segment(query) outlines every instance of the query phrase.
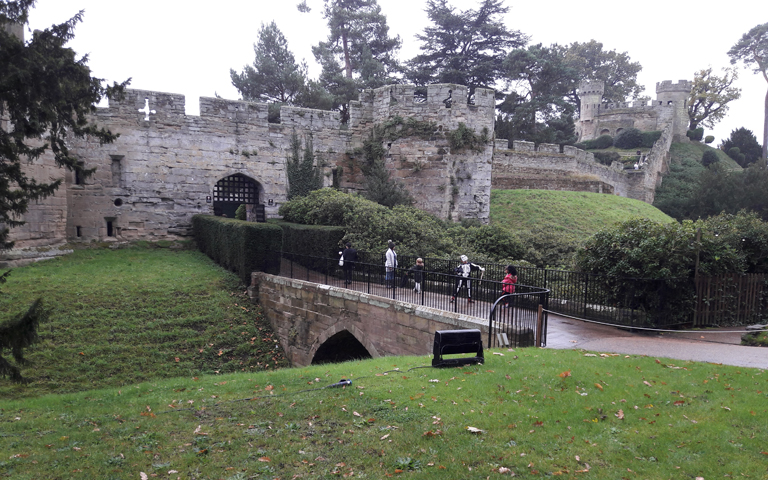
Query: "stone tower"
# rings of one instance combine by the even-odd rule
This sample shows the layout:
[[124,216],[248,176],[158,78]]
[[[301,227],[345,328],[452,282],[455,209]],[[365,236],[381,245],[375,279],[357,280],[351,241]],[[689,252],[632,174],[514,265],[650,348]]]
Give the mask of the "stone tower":
[[669,80],[656,83],[656,104],[670,106],[674,109],[673,118],[673,135],[680,138],[684,138],[690,121],[687,114],[687,101],[694,83],[688,80],[679,80],[676,84]]
[[586,80],[579,83],[579,95],[581,103],[580,108],[580,138],[591,138],[597,136],[597,125],[596,118],[600,112],[600,108],[604,91],[604,84],[602,81]]

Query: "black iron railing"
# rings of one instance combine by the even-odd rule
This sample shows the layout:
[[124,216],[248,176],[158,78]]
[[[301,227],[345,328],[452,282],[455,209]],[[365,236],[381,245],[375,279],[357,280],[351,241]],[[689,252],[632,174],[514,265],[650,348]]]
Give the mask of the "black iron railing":
[[[293,253],[275,253],[282,256],[281,275],[317,283],[346,288],[410,303],[485,319],[489,319],[495,304],[504,294],[502,281],[488,278],[488,269],[483,277],[472,276],[468,279],[440,271],[433,271],[426,269],[421,272],[422,280],[417,291],[413,272],[409,272],[410,266],[396,268],[392,273],[391,280],[387,279],[387,270],[383,263],[372,263],[358,261],[351,265],[340,266],[337,258],[329,258]],[[546,306],[546,289],[518,284],[514,295],[515,311],[529,310],[536,311],[541,302]],[[496,315],[498,325],[508,325],[513,318],[511,311]],[[519,329],[529,328],[532,324],[526,320]],[[469,280],[461,285],[457,292],[458,280]],[[402,257],[398,257],[399,264],[403,266]],[[528,318],[520,313],[519,319]],[[358,258],[367,258],[361,254]]]
[[[578,272],[517,266],[518,284],[549,290],[548,310],[555,313],[629,327],[670,327],[690,322],[695,308],[695,288],[692,279],[648,279],[612,277]],[[429,275],[430,290],[447,296],[455,285],[454,269],[459,265],[458,260],[423,257],[425,270]],[[474,277],[472,298],[493,301],[501,295],[500,280],[504,278],[506,265],[494,263],[474,262],[486,269],[482,279]],[[384,255],[359,252],[360,264],[355,270],[355,282],[369,282],[373,285],[382,284],[384,277]],[[395,290],[385,296],[453,311],[457,311],[461,304],[444,306],[444,299],[416,301],[415,295]],[[320,259],[308,263],[309,268],[327,271],[336,264],[336,259]],[[398,280],[406,269],[414,264],[417,257],[399,254],[398,259],[399,265],[406,267],[398,270]],[[471,314],[485,317],[491,310],[474,307]]]

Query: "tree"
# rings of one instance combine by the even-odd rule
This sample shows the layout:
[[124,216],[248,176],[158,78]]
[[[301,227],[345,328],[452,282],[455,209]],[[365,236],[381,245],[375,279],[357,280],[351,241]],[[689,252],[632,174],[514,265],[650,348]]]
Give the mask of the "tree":
[[527,42],[527,37],[518,31],[508,29],[502,17],[510,10],[503,4],[503,0],[484,0],[476,10],[457,11],[444,0],[428,0],[426,11],[433,25],[425,28],[424,33],[416,36],[422,42],[421,53],[408,62],[407,78],[414,83],[421,86],[433,83],[454,83],[467,86],[470,99],[476,88],[496,88],[496,82],[503,76],[503,60],[510,49],[521,47]]
[[[732,131],[729,138],[722,142],[719,148],[725,152],[738,163],[745,168],[749,165],[758,161],[760,157],[762,149],[753,132],[743,127]],[[734,148],[739,150],[732,155],[731,152]]]
[[[752,65],[754,73],[762,73],[764,78],[768,83],[768,23],[764,23],[756,26],[748,32],[729,50],[728,54],[731,59],[731,63],[735,64],[741,61],[747,66]],[[764,122],[763,141],[761,158],[764,159],[768,158],[768,89],[765,96],[764,112]]]
[[[498,106],[502,122],[510,125],[511,138],[518,138],[536,142],[547,141],[553,127],[552,122],[566,122],[569,117],[572,125],[574,106],[568,99],[568,93],[574,89],[577,82],[576,70],[565,58],[564,47],[554,44],[548,48],[539,43],[524,49],[517,49],[510,52],[504,62],[505,78],[512,91],[506,95],[504,101]],[[505,125],[502,130],[509,128]]]
[[322,181],[319,168],[315,164],[315,159],[312,140],[311,136],[306,136],[304,149],[302,155],[301,148],[301,143],[295,131],[291,135],[291,153],[286,160],[286,166],[288,185],[288,199],[305,196],[312,191],[322,188]]
[[[638,98],[643,89],[637,82],[637,76],[643,67],[637,62],[632,62],[627,52],[620,53],[613,50],[607,51],[603,49],[603,43],[592,40],[584,43],[574,42],[566,48],[565,53],[568,64],[574,69],[577,76],[576,88],[581,80],[589,79],[603,81],[604,85],[603,100],[607,102],[624,102],[628,98]],[[573,88],[568,95],[575,107],[575,112],[580,113],[580,100],[577,89]]]
[[[318,82],[334,97],[334,107],[341,109],[343,121],[348,119],[348,102],[356,98],[360,89],[378,87],[395,82],[394,76],[400,69],[396,56],[402,42],[399,36],[390,37],[387,22],[376,0],[325,0],[324,17],[328,21],[329,33],[327,40],[312,48],[314,56],[323,69]],[[300,11],[305,11],[309,8],[304,3],[299,5]]]
[[736,68],[724,68],[722,77],[713,74],[711,67],[695,72],[692,90],[687,100],[688,107],[687,111],[690,121],[688,130],[696,130],[700,125],[708,128],[712,128],[725,117],[728,110],[728,103],[741,97],[741,89],[731,86],[739,78]]
[[33,162],[50,150],[56,165],[76,172],[84,178],[92,174],[69,150],[68,139],[72,137],[81,138],[88,136],[98,139],[102,144],[111,142],[118,136],[107,130],[99,127],[88,118],[102,98],[119,95],[128,82],[105,87],[100,79],[91,77],[86,55],[77,60],[75,51],[64,46],[74,35],[74,28],[82,18],[82,11],[66,22],[42,31],[36,31],[27,43],[9,32],[9,26],[26,23],[27,9],[33,6],[35,0],[13,1],[0,1],[0,116],[6,124],[0,130],[0,226],[0,248],[12,248],[12,242],[7,242],[9,228],[24,225],[21,217],[27,210],[30,201],[43,199],[53,194],[62,183],[62,179],[40,182],[28,177],[21,163]]
[[274,21],[267,25],[262,23],[258,33],[258,42],[254,44],[255,58],[252,66],[246,65],[240,74],[230,68],[230,75],[232,83],[237,89],[244,100],[294,104],[295,100],[306,87],[307,67],[305,63],[297,64],[293,53],[288,49],[287,40]]
[[[26,23],[28,10],[35,5],[35,0],[0,1],[0,249],[12,248],[13,242],[8,241],[9,229],[23,225],[22,217],[27,211],[29,203],[53,195],[62,182],[62,178],[41,182],[27,176],[23,166],[39,159],[49,151],[55,165],[74,171],[85,178],[94,172],[86,168],[69,150],[69,139],[89,136],[98,139],[102,144],[112,142],[118,136],[99,127],[88,118],[102,98],[119,96],[128,82],[105,87],[102,80],[91,77],[91,72],[87,65],[87,55],[76,59],[76,53],[64,45],[74,37],[74,28],[82,18],[82,11],[66,22],[42,31],[35,31],[28,43],[23,40],[20,27]],[[0,326],[0,375],[9,376],[16,381],[22,380],[19,369],[2,358],[2,350],[9,349],[18,363],[23,362],[23,350],[37,338],[37,324],[45,318],[46,313],[39,299],[22,315]],[[0,283],[4,282],[8,274],[0,275]]]

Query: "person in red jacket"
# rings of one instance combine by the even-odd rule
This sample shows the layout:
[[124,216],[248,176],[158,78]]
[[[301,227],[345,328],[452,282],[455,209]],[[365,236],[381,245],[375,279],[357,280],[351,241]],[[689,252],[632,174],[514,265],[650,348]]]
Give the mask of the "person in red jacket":
[[[503,285],[502,290],[504,294],[515,294],[515,285],[518,279],[517,275],[517,271],[515,267],[511,265],[506,266],[506,275],[502,281]],[[513,306],[513,301],[514,297],[505,297],[503,308],[509,308]]]

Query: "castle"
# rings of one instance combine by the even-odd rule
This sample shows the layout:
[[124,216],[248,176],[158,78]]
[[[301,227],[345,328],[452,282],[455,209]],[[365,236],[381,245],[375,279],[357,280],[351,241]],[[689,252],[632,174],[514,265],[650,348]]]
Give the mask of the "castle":
[[[590,191],[620,195],[650,202],[667,164],[670,143],[684,131],[684,100],[680,103],[686,82],[657,84],[658,105],[601,105],[601,86],[586,82],[582,98],[581,139],[587,139],[633,126],[645,130],[662,130],[662,136],[649,154],[646,167],[638,171],[627,170],[619,163],[609,166],[595,162],[592,154],[575,148],[515,141],[511,150],[506,140],[494,139],[495,100],[493,90],[476,89],[472,104],[467,101],[467,87],[451,84],[429,85],[425,99],[415,95],[415,86],[395,85],[362,92],[359,101],[351,102],[349,122],[342,123],[338,112],[283,106],[279,123],[269,123],[267,104],[211,98],[200,98],[200,116],[186,115],[184,95],[128,89],[123,98],[97,110],[94,121],[120,135],[114,143],[103,145],[88,139],[72,139],[70,149],[89,168],[96,168],[95,175],[85,180],[55,166],[49,154],[25,166],[29,176],[43,181],[64,177],[65,181],[54,196],[31,205],[24,217],[25,225],[11,230],[10,239],[16,242],[15,250],[0,253],[0,265],[13,265],[59,253],[57,248],[69,242],[172,239],[191,235],[191,217],[196,214],[233,214],[237,205],[246,204],[267,217],[277,217],[279,208],[286,200],[286,162],[292,135],[311,136],[326,186],[334,185],[345,191],[361,191],[363,182],[359,149],[375,127],[398,117],[435,126],[433,136],[404,136],[385,143],[385,163],[392,177],[402,180],[415,199],[415,206],[445,219],[475,219],[487,224],[491,188],[535,188]],[[452,149],[447,135],[463,125],[487,140],[480,148]]]
[[581,103],[580,117],[578,123],[580,141],[590,140],[606,134],[614,137],[626,129],[633,128],[643,131],[662,131],[670,125],[676,141],[684,141],[688,125],[687,100],[693,85],[690,80],[681,80],[675,84],[668,80],[656,84],[657,100],[648,102],[643,101],[615,103],[603,103],[604,85],[602,81],[584,81],[580,83],[579,92]]

